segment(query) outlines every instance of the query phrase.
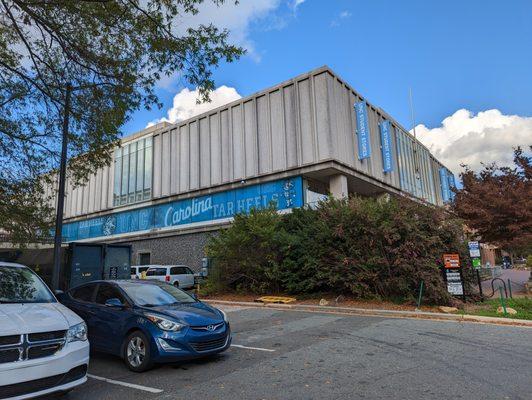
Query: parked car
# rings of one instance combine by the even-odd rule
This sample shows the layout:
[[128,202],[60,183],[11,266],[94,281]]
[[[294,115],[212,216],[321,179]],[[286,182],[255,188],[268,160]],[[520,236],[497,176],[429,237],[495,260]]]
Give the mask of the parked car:
[[42,280],[28,267],[18,264],[0,262],[0,399],[24,399],[59,392],[67,392],[85,382],[89,360],[89,343],[87,339],[87,326],[79,316],[58,302],[53,294]]
[[145,275],[145,273],[149,268],[149,266],[144,265],[142,266],[131,266],[131,279],[144,279]]
[[193,296],[167,283],[154,280],[112,280],[108,281],[96,281],[73,288],[61,297],[61,301],[85,319],[88,326],[89,340],[93,349],[122,357],[127,367],[132,371],[139,372],[147,370],[155,363],[172,362],[211,355],[225,351],[230,346],[231,340],[230,325],[224,312],[199,301]]
[[146,272],[145,279],[152,280],[156,280],[166,282],[183,289],[193,288],[195,282],[194,273],[190,268],[184,265],[173,265],[171,266],[161,265],[151,266]]

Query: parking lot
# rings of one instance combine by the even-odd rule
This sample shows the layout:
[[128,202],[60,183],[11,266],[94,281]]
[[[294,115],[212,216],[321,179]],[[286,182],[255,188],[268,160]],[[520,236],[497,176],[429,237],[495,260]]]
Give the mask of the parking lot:
[[208,359],[161,366],[141,374],[130,372],[118,358],[96,354],[92,356],[88,382],[64,398],[73,400],[114,399],[349,399],[357,398],[386,399],[445,399],[532,399],[531,361],[532,357],[532,330],[525,328],[449,322],[337,315],[255,308],[223,307],[228,313],[233,329],[233,347],[221,355]]

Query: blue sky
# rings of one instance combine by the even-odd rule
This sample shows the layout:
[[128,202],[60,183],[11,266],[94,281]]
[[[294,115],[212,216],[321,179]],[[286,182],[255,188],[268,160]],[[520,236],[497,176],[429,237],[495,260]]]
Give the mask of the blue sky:
[[[233,21],[226,25],[235,28],[235,41],[250,49],[249,55],[234,63],[221,65],[214,73],[215,84],[231,87],[244,96],[322,65],[328,65],[368,99],[385,110],[408,129],[412,128],[407,91],[412,87],[417,124],[425,124],[427,134],[455,136],[455,142],[467,133],[450,132],[441,122],[461,109],[469,110],[469,116],[463,114],[460,122],[467,130],[479,130],[478,142],[490,127],[516,129],[512,124],[525,122],[525,132],[521,129],[514,141],[522,142],[524,137],[532,140],[532,113],[532,1],[459,0],[364,0],[240,0],[243,11],[249,1],[255,1],[258,9],[242,16],[245,21],[238,25]],[[177,80],[157,89],[164,106],[162,110],[138,111],[124,128],[125,135],[143,128],[149,122],[165,116],[175,94],[185,87],[181,81]],[[215,15],[213,22],[224,25],[224,17],[207,8],[204,15]],[[445,144],[436,143],[436,150],[445,159]],[[478,114],[492,109],[498,110],[501,116]],[[499,118],[516,115],[526,118],[503,120]],[[240,12],[234,9],[227,12]]]

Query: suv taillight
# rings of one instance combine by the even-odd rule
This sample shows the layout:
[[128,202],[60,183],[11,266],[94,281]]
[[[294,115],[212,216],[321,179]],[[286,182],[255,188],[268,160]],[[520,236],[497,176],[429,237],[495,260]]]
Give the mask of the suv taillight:
[[165,281],[168,282],[170,282],[170,276],[168,275],[165,276]]

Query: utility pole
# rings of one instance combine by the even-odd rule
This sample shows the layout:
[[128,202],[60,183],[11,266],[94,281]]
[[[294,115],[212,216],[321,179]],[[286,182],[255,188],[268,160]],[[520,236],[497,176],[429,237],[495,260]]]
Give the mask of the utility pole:
[[59,290],[59,279],[61,263],[61,250],[62,238],[63,216],[65,189],[66,174],[67,158],[68,138],[70,107],[70,101],[72,89],[71,85],[67,83],[63,115],[62,140],[61,157],[60,161],[59,178],[59,185],[57,195],[57,205],[54,244],[54,259],[52,279],[52,290]]

